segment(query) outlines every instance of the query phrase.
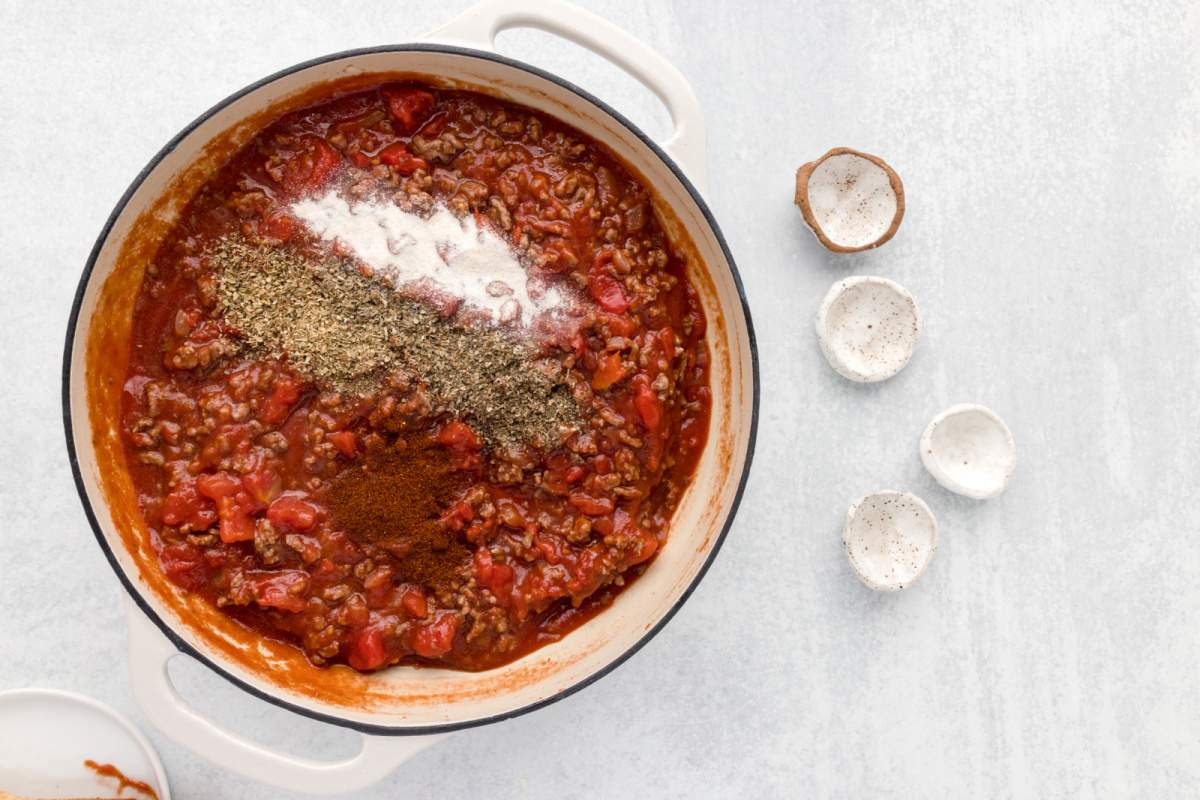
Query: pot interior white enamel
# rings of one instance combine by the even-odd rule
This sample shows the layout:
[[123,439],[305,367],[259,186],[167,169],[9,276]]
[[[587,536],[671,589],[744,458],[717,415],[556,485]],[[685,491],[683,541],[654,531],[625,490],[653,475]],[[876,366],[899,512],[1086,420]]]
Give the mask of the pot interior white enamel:
[[[372,732],[412,733],[451,729],[507,717],[561,697],[612,668],[646,641],[690,593],[715,555],[736,508],[752,451],[755,428],[757,382],[753,335],[734,265],[703,201],[661,151],[611,110],[565,82],[494,55],[438,46],[405,46],[339,54],[275,75],[218,105],[162,151],[123,197],[93,253],[76,298],[64,367],[64,409],[78,486],[100,542],[139,605],[179,646],[254,693],[312,716]],[[219,161],[281,111],[304,101],[306,94],[331,81],[367,82],[398,73],[410,73],[427,81],[490,93],[558,117],[613,149],[653,189],[664,226],[689,259],[692,276],[708,315],[714,398],[708,442],[692,484],[676,511],[668,541],[644,576],[622,593],[612,607],[563,639],[502,668],[478,673],[400,667],[365,676],[343,667],[316,669],[294,648],[252,635],[197,598],[163,580],[136,505],[115,423],[121,389],[118,377],[127,357],[130,309],[146,262],[187,198]]]

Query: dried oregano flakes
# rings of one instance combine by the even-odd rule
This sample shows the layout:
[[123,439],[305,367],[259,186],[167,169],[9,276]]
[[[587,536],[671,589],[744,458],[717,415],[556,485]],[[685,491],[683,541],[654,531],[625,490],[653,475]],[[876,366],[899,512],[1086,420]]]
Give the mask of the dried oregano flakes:
[[556,442],[563,428],[581,424],[580,412],[556,369],[547,369],[529,343],[512,332],[484,324],[462,323],[443,317],[427,305],[397,296],[391,287],[359,271],[353,263],[335,258],[312,258],[291,250],[254,245],[238,238],[224,238],[208,256],[217,276],[217,309],[250,349],[270,356],[285,358],[301,373],[336,391],[365,395],[374,392],[388,375],[403,368],[425,382],[435,398],[448,410],[470,421],[490,445]]

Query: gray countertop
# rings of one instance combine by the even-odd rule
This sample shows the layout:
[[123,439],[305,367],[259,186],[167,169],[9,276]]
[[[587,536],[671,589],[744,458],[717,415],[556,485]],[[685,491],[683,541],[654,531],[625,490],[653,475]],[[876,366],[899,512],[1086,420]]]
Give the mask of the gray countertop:
[[[365,797],[701,797],[1194,796],[1200,783],[1200,490],[1200,4],[1180,2],[841,2],[753,8],[742,2],[645,3],[599,0],[587,4],[658,48],[691,79],[708,116],[712,206],[739,263],[759,336],[763,396],[757,457],[740,515],[714,568],[672,623],[628,663],[589,689],[527,717],[456,735],[424,752]],[[64,329],[76,280],[96,234],[125,186],[159,146],[203,109],[256,78],[322,52],[411,39],[467,4],[448,3],[0,3],[0,258],[2,262],[0,436],[0,689],[37,685],[84,691],[140,719],[128,687],[123,592],[89,533],[68,472],[60,419],[59,370]],[[790,201],[795,167],[839,144],[885,156],[906,182],[909,210],[897,238],[877,252],[835,257],[817,246]],[[822,295],[837,277],[875,273],[905,284],[925,311],[926,333],[910,366],[882,385],[850,385],[823,362],[810,322]],[[925,498],[941,520],[941,547],[921,583],[898,595],[876,595],[856,582],[842,554],[839,531],[847,505],[865,490],[907,488]],[[980,503],[946,493],[923,472],[915,445],[925,423],[943,407],[968,400],[988,404],[1009,422],[1019,446],[1018,472],[1003,497]],[[185,694],[221,722],[274,745],[313,756],[353,753],[356,738],[248,698],[196,664],[178,658],[172,671]],[[541,33],[504,34],[501,50],[568,76],[660,134],[667,117],[643,89],[597,59]],[[151,730],[179,798],[279,798],[286,795],[221,772]]]

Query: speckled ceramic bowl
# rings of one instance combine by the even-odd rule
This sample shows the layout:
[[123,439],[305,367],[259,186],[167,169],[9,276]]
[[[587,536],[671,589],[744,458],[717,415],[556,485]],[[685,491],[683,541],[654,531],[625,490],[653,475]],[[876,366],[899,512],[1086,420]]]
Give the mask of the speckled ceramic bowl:
[[[292,67],[241,90],[202,115],[159,151],[122,197],[89,257],[71,312],[64,364],[63,402],[68,445],[79,492],[100,544],[133,598],[131,664],[134,688],[146,714],[165,732],[223,766],[271,783],[309,792],[348,792],[377,779],[436,735],[525,713],[578,690],[628,658],[666,623],[704,575],[730,526],[748,472],[755,437],[758,388],[756,354],[750,318],[734,263],[704,199],[705,148],[702,119],[695,96],[677,69],[616,26],[564,2],[488,0],[421,43],[338,53]],[[330,81],[349,89],[386,77],[404,76],[496,95],[560,118],[608,146],[657,192],[656,210],[677,247],[690,257],[692,278],[708,315],[714,397],[708,446],[676,513],[668,541],[647,571],[604,612],[569,636],[503,667],[479,673],[397,667],[366,676],[344,667],[314,668],[299,650],[252,634],[218,611],[165,580],[152,553],[127,471],[115,419],[128,350],[131,307],[145,265],[187,199],[221,161],[276,116],[327,91]],[[218,728],[182,702],[165,676],[165,662],[179,652],[193,656],[253,695],[309,716],[367,733],[362,753],[341,763],[319,764],[276,753]],[[561,79],[490,51],[497,31],[522,26],[550,31],[593,50],[640,79],[664,101],[674,122],[674,136],[660,147],[604,103]]]
[[921,334],[921,319],[919,310],[911,295],[901,285],[881,277],[857,276],[837,281],[831,287],[819,308],[816,323],[820,346],[830,365],[842,376],[857,382],[877,382],[892,377],[904,368],[911,358]]
[[1007,486],[1016,467],[1016,446],[1012,433],[1000,417],[990,409],[978,404],[960,404],[943,411],[929,423],[920,440],[920,456],[927,470],[946,489],[974,499],[987,499],[999,495]]
[[917,582],[926,570],[936,550],[938,538],[938,526],[935,516],[924,501],[908,492],[885,490],[866,495],[855,502],[848,511],[843,533],[843,541],[847,557],[856,576],[867,586],[877,591],[892,592],[901,590]]

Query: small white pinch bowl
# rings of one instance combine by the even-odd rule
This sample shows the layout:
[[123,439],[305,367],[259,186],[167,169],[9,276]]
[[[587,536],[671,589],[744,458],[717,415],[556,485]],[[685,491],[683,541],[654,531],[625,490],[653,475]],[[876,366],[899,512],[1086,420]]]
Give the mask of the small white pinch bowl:
[[955,493],[977,499],[985,499],[997,496],[1005,489],[1015,469],[1016,457],[1015,441],[1008,427],[992,410],[978,404],[958,404],[940,413],[927,426],[920,439],[920,454],[924,466],[940,485]]
[[857,276],[839,280],[833,284],[819,307],[816,326],[821,348],[830,365],[841,375],[855,382],[878,382],[894,376],[907,365],[919,340],[922,326],[919,308],[909,292],[895,282],[881,277]]
[[849,508],[843,533],[844,548],[852,569],[863,584],[876,591],[895,592],[912,585],[923,575],[937,549],[938,525],[935,516],[923,500],[908,492],[885,490],[864,495]]

